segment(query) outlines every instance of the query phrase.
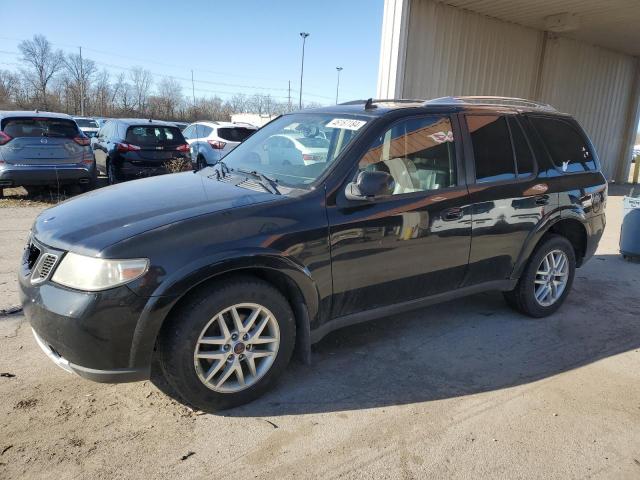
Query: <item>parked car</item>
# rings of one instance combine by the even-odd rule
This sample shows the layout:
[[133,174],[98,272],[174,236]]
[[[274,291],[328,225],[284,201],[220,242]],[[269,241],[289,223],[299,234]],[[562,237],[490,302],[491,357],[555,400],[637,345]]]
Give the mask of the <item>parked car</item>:
[[302,134],[294,133],[285,133],[287,134],[273,135],[266,143],[266,151],[270,162],[277,162],[279,161],[296,165],[307,165],[320,162],[325,162],[330,145],[330,141],[322,136],[309,136]]
[[258,127],[248,124],[240,124],[228,122],[210,122],[204,121],[193,123],[186,128],[183,133],[191,148],[191,156],[196,168],[200,169],[216,163],[243,141],[256,131]]
[[92,144],[94,151],[98,170],[107,175],[109,184],[113,184],[130,179],[152,176],[167,173],[173,169],[172,165],[190,162],[189,147],[179,128],[169,122],[139,119],[111,119],[101,128],[95,140]]
[[[282,373],[295,349],[308,361],[311,347],[333,329],[488,290],[501,290],[510,306],[531,317],[544,317],[556,312],[568,296],[577,269],[593,256],[604,229],[607,184],[592,144],[574,118],[543,105],[514,99],[479,99],[463,97],[423,102],[369,101],[286,114],[254,133],[215,166],[104,189],[54,207],[36,219],[20,273],[22,303],[39,345],[57,365],[87,378],[108,383],[149,379],[151,363],[157,360],[168,383],[188,404],[209,411],[241,405],[263,394]],[[266,154],[268,141],[295,126],[328,132],[329,148],[324,162],[292,165]]]
[[77,184],[84,190],[92,189],[95,184],[96,174],[94,157],[89,146],[89,138],[83,134],[72,117],[63,114],[33,111],[0,111],[0,188],[22,186],[31,191],[41,187]]
[[98,124],[99,128],[101,128],[106,122],[110,120],[109,118],[99,117],[95,117],[94,119]]
[[98,123],[95,119],[84,117],[73,117],[80,129],[87,137],[91,138],[95,137],[100,127]]

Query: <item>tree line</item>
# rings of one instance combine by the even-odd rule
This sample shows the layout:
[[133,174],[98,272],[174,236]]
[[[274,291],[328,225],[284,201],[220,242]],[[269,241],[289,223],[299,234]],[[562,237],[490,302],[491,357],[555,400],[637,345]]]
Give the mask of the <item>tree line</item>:
[[65,53],[61,50],[56,50],[44,36],[36,35],[30,40],[22,41],[18,46],[20,54],[20,65],[16,71],[0,69],[0,110],[12,109],[54,111],[79,116],[84,109],[85,116],[112,117],[138,117],[190,122],[201,119],[216,120],[229,120],[232,113],[256,113],[262,115],[276,115],[291,111],[294,107],[288,102],[276,101],[270,94],[236,94],[225,100],[216,95],[209,97],[185,98],[181,82],[168,76],[155,82],[152,73],[141,67],[134,67],[116,76],[105,69],[100,70],[94,61],[77,53]]

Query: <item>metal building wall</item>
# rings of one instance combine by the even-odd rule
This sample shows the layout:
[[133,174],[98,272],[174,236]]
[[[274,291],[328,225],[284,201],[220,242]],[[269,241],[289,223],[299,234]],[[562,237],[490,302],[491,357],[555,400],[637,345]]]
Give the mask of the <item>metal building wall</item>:
[[429,98],[450,95],[493,95],[530,97],[533,91],[542,37],[541,32],[501,21],[438,3],[423,1],[412,1],[410,6],[406,66],[402,95],[407,98]]
[[[638,111],[634,84],[640,72],[633,57],[565,38],[550,35],[541,31],[506,22],[429,0],[385,0],[385,22],[391,31],[383,32],[382,47],[387,36],[387,49],[381,54],[378,98],[431,98],[449,95],[496,95],[522,97],[545,101],[575,116],[589,133],[599,154],[607,178],[620,180],[626,176],[628,160],[629,133],[636,128]],[[386,18],[389,11],[394,13],[393,22]]]
[[633,57],[621,54],[562,37],[550,37],[546,43],[545,60],[543,66],[540,99],[563,111],[573,114],[580,122],[591,138],[601,159],[603,171],[608,178],[615,178],[617,165],[624,158],[626,129],[630,104],[630,98],[636,73],[636,62]]

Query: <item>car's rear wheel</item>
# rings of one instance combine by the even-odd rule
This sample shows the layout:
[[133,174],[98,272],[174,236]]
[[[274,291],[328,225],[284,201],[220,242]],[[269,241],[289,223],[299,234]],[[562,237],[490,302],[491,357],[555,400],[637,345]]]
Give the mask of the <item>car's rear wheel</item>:
[[167,381],[186,402],[204,411],[212,411],[235,407],[250,402],[268,390],[289,362],[295,342],[295,320],[289,304],[279,291],[267,283],[252,277],[236,277],[224,283],[217,283],[190,298],[175,311],[162,333],[159,343],[160,362]]
[[120,182],[120,176],[116,166],[114,165],[112,161],[109,160],[107,164],[107,169],[108,185],[112,185],[116,184]]
[[566,298],[571,288],[575,273],[575,253],[572,245],[565,237],[557,235],[548,235],[535,250],[514,290],[504,293],[507,303],[513,308],[527,315],[538,318],[550,315],[560,307]]

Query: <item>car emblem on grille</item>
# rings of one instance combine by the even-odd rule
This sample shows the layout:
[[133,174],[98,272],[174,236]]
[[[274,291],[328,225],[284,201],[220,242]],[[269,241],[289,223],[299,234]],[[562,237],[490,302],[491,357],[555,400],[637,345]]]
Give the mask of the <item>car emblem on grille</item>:
[[45,138],[41,138],[40,142],[43,144],[47,144],[48,142],[49,141]]

